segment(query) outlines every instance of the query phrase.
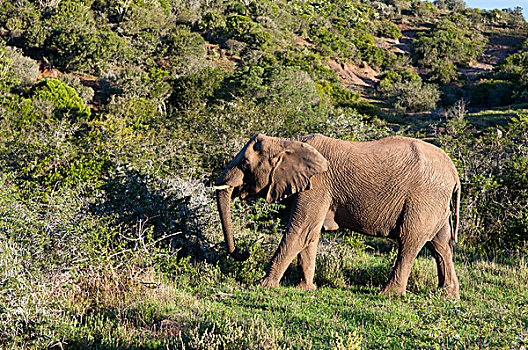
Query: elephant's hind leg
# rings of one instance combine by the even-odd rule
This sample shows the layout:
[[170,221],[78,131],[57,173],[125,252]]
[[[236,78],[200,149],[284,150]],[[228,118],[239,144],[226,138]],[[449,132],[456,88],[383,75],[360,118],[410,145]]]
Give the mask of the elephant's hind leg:
[[455,272],[453,260],[453,248],[451,236],[451,232],[449,222],[446,222],[433,239],[429,242],[426,245],[436,260],[439,283],[439,288],[444,289],[449,297],[459,299],[459,283]]
[[424,244],[416,244],[413,242],[406,242],[406,245],[400,240],[398,240],[399,245],[398,252],[398,256],[395,265],[387,283],[383,287],[381,290],[381,294],[386,295],[405,295],[408,280],[412,265],[416,257]]
[[299,253],[298,260],[299,258],[299,264],[298,268],[300,276],[300,281],[298,287],[304,290],[308,291],[317,289],[313,282],[314,273],[315,273],[316,258],[316,254],[319,238],[318,234],[314,241],[313,241]]

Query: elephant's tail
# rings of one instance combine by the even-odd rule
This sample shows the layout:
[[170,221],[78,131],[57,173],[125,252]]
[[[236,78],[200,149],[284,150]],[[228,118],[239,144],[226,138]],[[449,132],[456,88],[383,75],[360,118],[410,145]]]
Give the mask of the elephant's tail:
[[457,181],[454,188],[451,200],[451,204],[453,215],[453,221],[451,225],[452,229],[452,235],[453,243],[457,243],[458,239],[459,221],[460,208],[461,186],[460,181],[457,177]]

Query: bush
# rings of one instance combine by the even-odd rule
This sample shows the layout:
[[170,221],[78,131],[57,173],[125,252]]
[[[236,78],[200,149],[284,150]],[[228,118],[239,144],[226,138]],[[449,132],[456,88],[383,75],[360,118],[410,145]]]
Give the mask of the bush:
[[244,42],[254,48],[264,49],[271,44],[272,37],[270,33],[261,28],[259,24],[255,22],[249,17],[237,14],[229,16],[225,19],[226,37]]
[[509,81],[489,79],[483,79],[471,91],[471,104],[477,106],[504,106],[513,103],[514,92],[515,84]]
[[30,58],[26,57],[22,54],[21,50],[11,47],[5,47],[4,52],[4,57],[11,60],[8,70],[10,71],[7,74],[19,80],[21,86],[29,86],[36,82],[39,74],[39,66],[38,62]]
[[85,104],[92,102],[95,95],[95,92],[93,88],[88,86],[83,85],[80,78],[77,76],[64,74],[59,76],[59,80],[63,81],[66,85],[71,86],[78,94],[81,98]]
[[490,253],[497,249],[528,250],[528,237],[526,233],[526,208],[528,204],[528,182],[526,177],[528,154],[527,144],[528,126],[528,117],[522,115],[514,119],[503,129],[494,128],[478,135],[466,124],[460,124],[461,129],[452,131],[452,135],[444,135],[441,141],[447,151],[453,158],[458,168],[463,186],[461,213],[461,225],[464,229],[462,237],[462,243],[469,247],[474,247],[483,253]]
[[125,10],[122,20],[119,23],[119,27],[122,32],[122,35],[133,49],[130,56],[131,61],[138,65],[144,65],[153,66],[153,61],[157,56],[162,47],[160,47],[163,41],[162,39],[168,32],[171,27],[171,22],[165,10],[158,1],[149,2],[147,1],[134,1],[129,8]]
[[405,84],[414,83],[418,83],[422,81],[421,77],[415,72],[407,68],[404,68],[400,70],[392,70],[385,72],[380,76],[380,80],[377,84],[377,91],[386,96],[390,96],[394,88],[394,85],[400,83]]
[[416,83],[411,83],[407,84],[403,83],[399,83],[395,84],[391,93],[391,100],[394,101],[394,107],[398,110],[405,111],[410,110],[416,112],[428,111],[436,108],[436,104],[440,99],[440,93],[436,86],[432,84],[418,82]]
[[169,73],[161,69],[156,68],[152,68],[147,71],[142,70],[141,68],[132,66],[116,71],[111,70],[104,73],[100,76],[99,81],[102,97],[104,97],[106,102],[110,101],[114,103],[121,98],[121,102],[126,102],[126,99],[137,99],[139,98],[147,100],[159,110],[160,114],[166,113],[166,102],[171,94],[171,87],[168,81]]
[[200,61],[205,59],[205,40],[197,33],[193,33],[188,26],[180,25],[171,29],[164,38],[164,42],[161,49],[163,57],[170,62],[171,68],[177,74],[184,74],[190,71],[190,70],[195,71],[201,66]]
[[55,65],[68,70],[102,70],[122,47],[123,43],[116,34],[108,29],[98,29],[90,8],[81,2],[70,0],[60,2],[58,6],[51,10],[49,20],[38,22],[26,32],[26,42],[30,47],[40,49],[46,54]]
[[390,71],[386,72],[382,75],[377,87],[378,92],[387,97],[396,109],[403,111],[411,110],[417,112],[435,109],[437,103],[440,99],[440,93],[437,87],[433,84],[423,83],[421,77],[416,73],[406,68],[396,71]]
[[486,39],[478,32],[473,30],[465,30],[459,27],[454,23],[446,19],[437,23],[434,29],[429,32],[420,33],[413,43],[414,58],[419,66],[429,68],[442,61],[456,65],[465,65],[482,53],[486,43]]
[[209,99],[213,97],[216,91],[221,85],[223,81],[225,73],[219,69],[206,68],[198,72],[185,75],[174,80],[172,94],[170,98],[171,104],[177,109],[182,111],[199,109],[203,108]]
[[396,39],[396,40],[402,37],[402,34],[400,30],[397,25],[396,26],[393,22],[385,21],[380,23],[378,26],[377,31],[378,36],[389,38]]
[[454,81],[458,80],[458,75],[456,67],[454,64],[448,61],[440,61],[432,64],[432,71],[429,78],[431,80],[443,84],[447,84]]
[[434,7],[434,5],[428,1],[414,0],[412,0],[411,3],[409,10],[410,10],[410,13],[416,17],[425,18],[432,17],[437,11],[436,7]]
[[61,119],[67,117],[73,119],[86,119],[90,117],[91,113],[90,108],[86,106],[75,90],[71,87],[56,79],[51,78],[38,81],[30,90],[30,95],[33,101],[47,100],[52,103],[54,108],[53,115],[57,118]]
[[456,11],[456,12],[464,10],[466,7],[466,3],[462,0],[434,0],[434,5],[438,8],[444,10]]
[[311,39],[316,45],[317,49],[322,55],[329,56],[336,56],[348,59],[352,58],[354,54],[355,49],[356,48],[352,46],[338,34],[318,25],[313,25],[310,29],[309,34]]
[[376,68],[382,68],[390,67],[396,59],[395,54],[387,50],[385,50],[377,46],[372,35],[364,32],[356,31],[351,41],[357,50],[355,54],[355,60],[359,62],[365,62]]

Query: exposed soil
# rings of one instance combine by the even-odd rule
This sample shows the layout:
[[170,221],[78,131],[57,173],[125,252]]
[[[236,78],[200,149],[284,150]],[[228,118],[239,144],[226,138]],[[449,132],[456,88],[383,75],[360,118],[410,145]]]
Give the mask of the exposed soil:
[[527,38],[522,36],[517,33],[509,34],[511,33],[491,33],[488,37],[489,41],[481,60],[484,63],[492,65],[495,65],[499,63],[505,58],[510,55],[518,51],[518,48],[522,42]]
[[373,87],[378,80],[377,76],[380,74],[368,65],[366,64],[359,66],[349,63],[341,63],[334,59],[330,59],[327,63],[327,67],[335,71],[346,87],[352,87],[356,86],[363,87]]

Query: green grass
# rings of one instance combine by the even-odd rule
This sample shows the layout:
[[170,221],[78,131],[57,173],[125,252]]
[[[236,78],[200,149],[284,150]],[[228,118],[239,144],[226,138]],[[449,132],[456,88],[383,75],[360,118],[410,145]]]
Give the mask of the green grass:
[[521,105],[514,105],[501,108],[486,109],[481,111],[468,113],[466,114],[465,119],[470,123],[476,126],[477,129],[481,130],[498,125],[505,126],[509,121],[510,123],[512,117],[516,117],[520,114],[528,114],[528,109],[525,103]]
[[[417,258],[411,275],[407,297],[384,297],[377,293],[390,267],[393,254],[360,252],[345,266],[356,273],[346,274],[346,285],[340,288],[324,286],[313,292],[305,292],[290,286],[283,286],[278,289],[267,289],[240,283],[222,274],[218,268],[207,264],[197,264],[187,272],[170,278],[162,278],[154,274],[132,279],[126,277],[131,271],[113,271],[119,277],[117,282],[111,278],[100,284],[96,294],[72,292],[66,289],[58,293],[68,301],[63,305],[65,314],[56,329],[57,343],[69,348],[101,348],[106,349],[129,348],[243,349],[280,348],[291,349],[343,349],[354,348],[354,341],[361,341],[361,348],[370,349],[444,349],[478,349],[483,348],[506,349],[520,349],[528,343],[528,261],[523,257],[509,258],[504,257],[493,261],[476,259],[465,253],[458,253],[456,266],[461,286],[461,297],[459,301],[446,299],[440,291],[435,291],[436,267],[431,257],[424,255]],[[367,274],[372,278],[362,278],[359,283],[353,278]],[[157,284],[137,283],[149,279]],[[91,304],[96,296],[100,302],[97,306]]]
[[[213,319],[220,320],[224,318],[251,319],[255,317],[265,321],[270,329],[279,329],[295,348],[327,348],[335,339],[335,333],[344,336],[354,331],[363,337],[362,345],[366,348],[432,348],[477,348],[481,347],[512,348],[528,342],[528,268],[526,260],[513,261],[513,265],[476,260],[456,263],[461,282],[461,301],[446,300],[440,291],[434,293],[435,267],[431,258],[421,257],[415,264],[409,288],[412,292],[404,297],[389,298],[378,295],[379,286],[353,283],[343,288],[323,287],[314,292],[303,292],[291,287],[283,287],[277,290],[264,290],[254,287],[239,287],[226,283],[212,289],[204,288],[199,284],[191,289],[197,300]],[[374,260],[383,272],[388,260],[387,256],[364,253],[369,260]],[[363,265],[359,263],[357,267],[361,269]]]

